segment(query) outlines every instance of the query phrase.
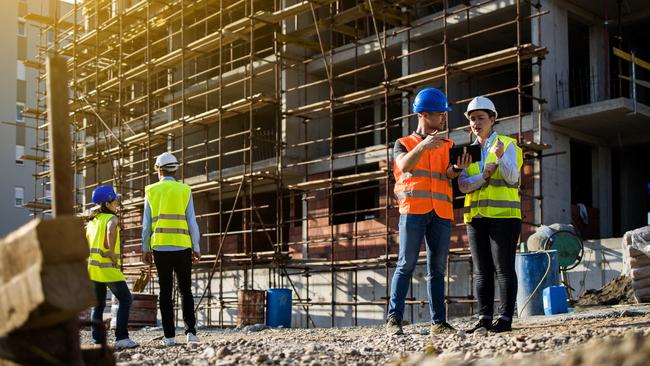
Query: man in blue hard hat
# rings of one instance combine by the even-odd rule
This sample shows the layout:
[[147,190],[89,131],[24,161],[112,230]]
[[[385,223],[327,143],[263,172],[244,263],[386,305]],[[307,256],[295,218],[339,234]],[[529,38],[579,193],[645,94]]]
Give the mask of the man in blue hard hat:
[[423,240],[426,244],[428,301],[431,317],[431,334],[450,333],[455,330],[447,321],[446,315],[444,279],[453,218],[452,189],[449,179],[455,178],[471,161],[467,153],[453,165],[449,161],[449,149],[453,146],[453,142],[436,134],[446,129],[447,112],[451,110],[444,92],[434,88],[425,88],[418,93],[413,104],[413,112],[417,113],[418,123],[417,129],[411,135],[398,139],[394,145],[394,171],[396,183],[394,191],[398,200],[400,216],[399,225],[399,252],[397,266],[392,279],[386,331],[390,335],[403,335],[402,322],[406,297]]

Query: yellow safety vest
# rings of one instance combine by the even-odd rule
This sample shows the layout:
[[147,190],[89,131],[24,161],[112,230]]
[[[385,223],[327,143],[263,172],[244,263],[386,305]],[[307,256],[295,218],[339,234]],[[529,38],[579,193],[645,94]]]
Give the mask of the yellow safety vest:
[[192,244],[186,217],[185,213],[191,197],[191,189],[188,185],[178,182],[170,180],[162,180],[145,188],[145,195],[150,206],[152,215],[151,226],[152,233],[150,245],[153,250],[157,246],[177,246],[185,248],[192,248]]
[[89,276],[92,281],[100,282],[104,283],[125,281],[125,278],[120,269],[121,260],[120,259],[120,237],[119,226],[117,230],[116,242],[114,248],[114,252],[117,258],[117,264],[112,263],[111,259],[107,255],[109,250],[106,241],[106,230],[108,223],[115,215],[104,213],[99,213],[95,218],[88,223],[86,230],[86,236],[90,249],[90,255],[88,261],[88,268]]
[[[471,222],[473,217],[479,215],[483,217],[494,218],[517,218],[521,219],[521,203],[519,193],[519,184],[510,184],[505,181],[502,176],[498,166],[496,170],[481,188],[465,195],[464,207],[463,210],[465,223]],[[497,135],[496,138],[503,142],[505,151],[510,144],[514,144],[517,152],[517,166],[520,170],[523,163],[522,151],[516,144],[516,140],[509,137]],[[482,173],[477,162],[475,162],[466,168],[468,175],[474,176]],[[484,166],[489,163],[497,163],[497,158],[495,153],[489,152],[484,162]]]

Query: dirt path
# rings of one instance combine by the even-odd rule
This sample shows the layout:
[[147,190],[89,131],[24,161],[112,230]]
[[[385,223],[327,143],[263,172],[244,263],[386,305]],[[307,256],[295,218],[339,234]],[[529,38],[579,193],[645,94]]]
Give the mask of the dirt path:
[[[198,332],[203,342],[198,345],[186,345],[182,336],[177,337],[178,346],[163,349],[154,338],[163,334],[161,329],[148,329],[131,332],[131,337],[141,343],[141,347],[115,353],[120,365],[233,365],[240,364],[313,365],[362,365],[405,364],[484,365],[493,364],[560,365],[564,363],[538,363],[543,362],[554,362],[552,357],[570,354],[583,345],[595,340],[613,342],[623,339],[643,348],[630,334],[640,334],[644,340],[650,332],[650,306],[627,306],[596,309],[565,315],[546,317],[535,317],[524,322],[516,322],[512,333],[502,334],[478,334],[468,335],[461,331],[452,335],[430,337],[428,324],[417,324],[405,326],[405,336],[386,336],[383,331],[383,326],[306,329],[258,329],[251,327],[240,330],[203,329]],[[461,329],[469,326],[472,319],[454,319],[451,323]],[[89,343],[89,331],[83,331],[82,342]],[[533,355],[541,355],[540,361]],[[622,363],[603,363],[613,365]]]

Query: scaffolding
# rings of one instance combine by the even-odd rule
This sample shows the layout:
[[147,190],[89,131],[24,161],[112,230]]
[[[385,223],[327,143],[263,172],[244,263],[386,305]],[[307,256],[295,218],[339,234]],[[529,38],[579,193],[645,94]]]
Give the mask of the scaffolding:
[[[414,115],[410,113],[410,102],[419,88],[434,85],[446,91],[454,108],[446,134],[461,144],[469,143],[468,127],[459,110],[477,94],[493,97],[500,109],[500,121],[515,126],[515,134],[527,157],[522,180],[522,197],[527,226],[533,227],[541,216],[541,186],[534,187],[543,148],[541,123],[542,99],[532,78],[541,72],[541,61],[546,52],[539,38],[533,42],[534,25],[544,13],[538,1],[436,1],[320,0],[316,1],[244,0],[87,0],[74,2],[68,9],[56,7],[24,18],[39,30],[41,42],[37,59],[25,64],[37,69],[37,105],[23,112],[37,127],[35,184],[41,192],[29,206],[37,216],[49,214],[47,142],[43,65],[48,54],[55,53],[68,58],[76,206],[79,213],[90,208],[89,195],[98,184],[110,184],[123,194],[121,222],[125,274],[137,277],[142,267],[139,259],[144,187],[158,180],[152,167],[156,155],[168,150],[182,161],[177,178],[192,187],[204,256],[194,272],[199,294],[197,304],[206,325],[231,326],[224,311],[237,305],[236,288],[292,287],[295,305],[305,312],[307,326],[317,326],[311,316],[315,308],[331,313],[331,327],[336,325],[337,306],[353,309],[352,324],[357,325],[359,306],[386,307],[389,295],[389,280],[398,255],[397,207],[392,192],[391,154],[393,141],[414,129]],[[384,295],[365,301],[359,296],[360,270],[384,272]],[[468,259],[462,224],[455,224],[450,261]],[[315,274],[329,276],[329,299],[311,299]],[[353,278],[343,301],[336,298],[339,273]],[[448,292],[448,302],[473,303],[472,293],[455,296]],[[456,217],[461,217],[462,196],[455,198]],[[426,304],[426,300],[414,298],[412,290],[407,304]],[[225,280],[234,271],[236,280]]]

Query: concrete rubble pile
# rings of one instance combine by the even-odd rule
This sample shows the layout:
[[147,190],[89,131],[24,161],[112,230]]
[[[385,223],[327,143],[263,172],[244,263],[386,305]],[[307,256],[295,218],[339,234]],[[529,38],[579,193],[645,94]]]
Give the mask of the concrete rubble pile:
[[626,232],[623,238],[624,271],[631,277],[635,297],[638,302],[650,302],[650,226],[646,226],[638,229]]

